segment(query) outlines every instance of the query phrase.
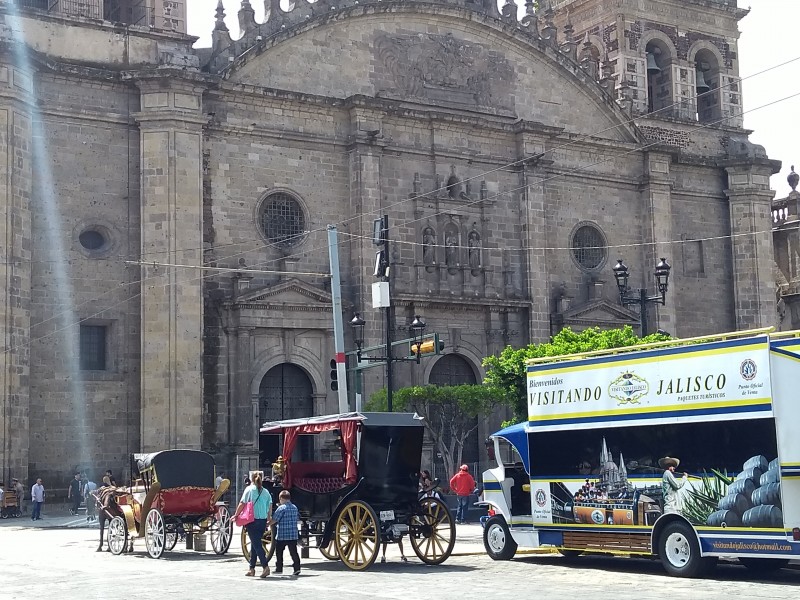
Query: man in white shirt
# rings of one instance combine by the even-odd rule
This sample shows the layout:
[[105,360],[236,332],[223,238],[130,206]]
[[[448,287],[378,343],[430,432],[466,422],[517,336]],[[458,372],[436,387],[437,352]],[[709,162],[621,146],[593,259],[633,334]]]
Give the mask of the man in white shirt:
[[38,478],[31,489],[31,499],[33,507],[32,510],[32,515],[31,520],[41,520],[41,507],[44,501],[45,490],[41,478]]

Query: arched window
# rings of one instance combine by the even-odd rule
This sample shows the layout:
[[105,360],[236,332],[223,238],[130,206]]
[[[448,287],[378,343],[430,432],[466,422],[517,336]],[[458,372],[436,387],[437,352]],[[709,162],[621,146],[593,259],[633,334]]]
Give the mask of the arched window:
[[429,383],[433,385],[444,386],[450,386],[468,384],[477,384],[477,379],[475,373],[469,362],[458,354],[448,354],[441,357],[432,367],[429,377]]
[[671,114],[671,107],[673,103],[672,58],[670,50],[662,40],[654,39],[646,44],[647,77],[648,113],[657,112],[662,116],[667,116]]
[[720,103],[721,95],[725,90],[720,90],[720,65],[714,53],[707,49],[700,49],[695,56],[697,120],[702,123],[711,123],[718,122],[721,118],[721,107]]
[[300,242],[304,234],[306,221],[304,212],[298,200],[288,193],[282,192],[273,192],[263,199],[259,208],[258,224],[262,234],[269,242],[284,246],[290,246]]

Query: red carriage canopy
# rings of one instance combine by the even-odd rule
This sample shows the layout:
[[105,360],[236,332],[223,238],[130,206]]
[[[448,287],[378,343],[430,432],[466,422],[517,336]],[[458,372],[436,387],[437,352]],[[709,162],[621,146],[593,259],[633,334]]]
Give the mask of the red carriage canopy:
[[365,415],[356,412],[342,414],[265,423],[260,429],[260,433],[284,434],[283,455],[284,462],[287,466],[283,482],[286,488],[291,487],[291,457],[297,442],[297,436],[305,434],[319,434],[327,431],[340,430],[342,439],[342,450],[345,467],[344,479],[348,483],[354,482],[357,477],[357,465],[355,455],[358,423],[366,419]]

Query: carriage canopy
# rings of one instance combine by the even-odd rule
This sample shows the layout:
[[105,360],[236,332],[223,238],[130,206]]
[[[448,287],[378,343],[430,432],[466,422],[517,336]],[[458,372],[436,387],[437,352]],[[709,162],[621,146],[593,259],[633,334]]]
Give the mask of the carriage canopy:
[[291,457],[296,444],[298,435],[317,434],[338,429],[341,434],[342,453],[345,466],[345,481],[349,483],[355,482],[357,475],[356,442],[359,424],[365,427],[375,426],[390,427],[422,427],[421,418],[415,414],[403,413],[365,413],[354,412],[341,414],[263,423],[259,432],[263,434],[284,434],[283,457],[287,467],[284,483],[288,488],[291,484]]
[[215,464],[213,457],[206,452],[195,450],[166,450],[149,454],[133,454],[135,466],[139,474],[143,474],[152,469],[155,473],[155,477],[161,485],[162,490],[187,486],[209,488],[214,488]]

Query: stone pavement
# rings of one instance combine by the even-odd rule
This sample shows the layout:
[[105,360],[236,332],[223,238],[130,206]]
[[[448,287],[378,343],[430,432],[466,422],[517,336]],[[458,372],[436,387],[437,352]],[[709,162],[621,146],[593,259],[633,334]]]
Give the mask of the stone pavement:
[[484,554],[466,551],[478,547],[479,526],[459,527],[457,550],[442,566],[423,565],[406,544],[409,563],[400,562],[397,546],[389,546],[387,564],[376,563],[365,572],[351,572],[339,562],[325,560],[315,551],[304,561],[301,577],[274,574],[265,580],[244,578],[246,566],[240,552],[237,535],[227,556],[177,549],[157,561],[147,557],[142,540],[137,540],[134,553],[116,556],[106,552],[96,553],[97,531],[91,527],[80,526],[53,528],[28,526],[29,522],[9,525],[7,520],[0,527],[0,599],[21,600],[52,594],[62,600],[104,600],[117,594],[126,598],[194,598],[280,596],[282,600],[309,598],[316,600],[368,599],[405,600],[411,598],[445,600],[534,598],[538,600],[563,599],[618,600],[623,597],[668,597],[672,600],[729,600],[733,598],[793,600],[800,596],[800,572],[787,570],[759,579],[741,567],[727,564],[717,568],[713,579],[689,580],[666,577],[659,561],[585,556],[572,561],[556,555],[522,555],[511,561],[493,561]]

